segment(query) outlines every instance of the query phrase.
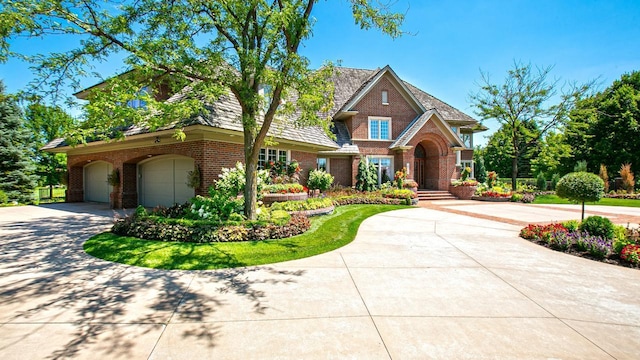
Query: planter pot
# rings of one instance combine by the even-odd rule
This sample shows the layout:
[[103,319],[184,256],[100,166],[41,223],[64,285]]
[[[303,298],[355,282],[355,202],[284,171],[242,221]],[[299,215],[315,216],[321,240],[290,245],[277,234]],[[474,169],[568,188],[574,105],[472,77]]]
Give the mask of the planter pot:
[[275,202],[298,201],[305,201],[308,197],[308,195],[305,191],[300,193],[287,193],[283,194],[275,193],[277,194],[267,193],[263,194],[263,198],[262,200],[265,205],[269,205]]
[[462,200],[471,200],[475,193],[477,188],[477,186],[455,186],[449,185],[449,192],[453,195]]

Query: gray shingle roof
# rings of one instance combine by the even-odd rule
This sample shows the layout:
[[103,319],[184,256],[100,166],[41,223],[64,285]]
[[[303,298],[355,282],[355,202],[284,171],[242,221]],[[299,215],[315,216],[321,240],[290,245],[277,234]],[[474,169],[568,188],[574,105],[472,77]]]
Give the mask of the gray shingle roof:
[[363,88],[370,82],[380,69],[371,70],[340,67],[336,67],[332,80],[334,83],[334,106],[330,114],[334,114],[340,110]]
[[[157,130],[166,130],[181,127],[196,125],[202,125],[222,129],[242,132],[243,130],[241,119],[242,110],[238,102],[233,95],[227,94],[220,97],[211,105],[206,107],[209,113],[198,115],[170,125]],[[283,121],[279,121],[275,119],[269,131],[268,135],[277,138],[326,147],[337,148],[341,147],[335,142],[319,127],[299,127],[293,126],[291,122]],[[149,128],[135,126],[131,126],[123,131],[125,136],[129,136],[142,134],[150,132]],[[64,139],[57,139],[44,146],[43,150],[66,146]],[[177,94],[166,101],[178,101],[183,95]]]
[[[353,153],[359,152],[357,146],[352,144],[346,125],[341,120],[335,120],[333,131],[336,136],[336,142],[329,138],[320,127],[299,127],[293,126],[291,121],[275,121],[269,133],[270,136],[320,146],[335,148],[340,152]],[[211,105],[207,107],[209,113],[200,115],[170,125],[159,130],[171,129],[179,126],[200,125],[241,132],[243,128],[240,120],[241,112],[241,107],[233,95],[229,93],[220,97]],[[380,68],[372,70],[342,67],[336,67],[332,80],[335,86],[334,97],[334,104],[331,114],[348,110],[343,108],[374,80],[381,70]],[[477,121],[470,116],[410,84],[403,81],[403,83],[425,109],[435,109],[445,121],[459,121],[467,123],[462,128],[472,128],[478,125]],[[136,126],[132,126],[124,130],[125,136],[149,133],[150,129]],[[52,149],[68,145],[62,139],[56,139],[43,147],[42,149]],[[189,86],[179,93],[171,97],[166,101],[177,101],[191,90]],[[406,134],[410,126],[402,135]]]
[[448,104],[436,98],[411,84],[405,81],[403,81],[407,87],[422,104],[426,109],[436,109],[440,115],[444,118],[445,121],[452,121],[456,120],[477,122],[477,120]]

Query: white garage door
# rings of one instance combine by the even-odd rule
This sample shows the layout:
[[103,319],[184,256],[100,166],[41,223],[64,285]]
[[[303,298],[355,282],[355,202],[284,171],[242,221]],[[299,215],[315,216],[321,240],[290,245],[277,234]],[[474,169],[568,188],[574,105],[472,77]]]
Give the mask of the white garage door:
[[140,204],[146,207],[154,207],[158,205],[170,206],[176,203],[183,203],[195,196],[194,189],[187,187],[188,177],[188,172],[194,170],[194,162],[192,158],[168,158],[154,159],[139,165],[140,183]]
[[112,191],[112,187],[108,184],[107,179],[112,170],[112,164],[105,162],[100,161],[92,163],[84,167],[84,197],[85,201],[93,202],[108,203],[110,202],[110,192]]

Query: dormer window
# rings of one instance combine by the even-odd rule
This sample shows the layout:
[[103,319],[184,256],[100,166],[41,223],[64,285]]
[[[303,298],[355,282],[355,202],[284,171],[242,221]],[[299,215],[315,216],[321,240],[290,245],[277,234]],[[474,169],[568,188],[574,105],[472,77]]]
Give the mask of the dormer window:
[[388,92],[385,90],[384,89],[381,93],[382,104],[384,105],[388,105],[389,104],[388,99]]
[[146,95],[149,93],[149,87],[145,86],[145,87],[141,88],[136,95],[136,98],[128,101],[126,106],[136,109],[145,109],[147,105],[145,101],[138,98],[138,97]]

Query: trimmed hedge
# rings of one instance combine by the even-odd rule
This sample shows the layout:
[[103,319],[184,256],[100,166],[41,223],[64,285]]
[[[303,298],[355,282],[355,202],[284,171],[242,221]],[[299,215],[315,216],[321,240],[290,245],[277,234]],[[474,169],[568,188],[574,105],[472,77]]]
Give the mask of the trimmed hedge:
[[597,175],[586,172],[573,172],[575,173],[570,173],[561,178],[557,185],[556,193],[559,197],[580,202],[595,202],[600,200],[604,194],[604,182]]

